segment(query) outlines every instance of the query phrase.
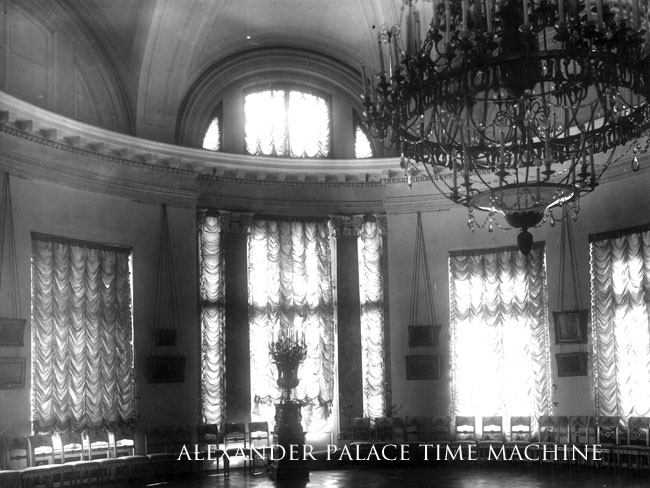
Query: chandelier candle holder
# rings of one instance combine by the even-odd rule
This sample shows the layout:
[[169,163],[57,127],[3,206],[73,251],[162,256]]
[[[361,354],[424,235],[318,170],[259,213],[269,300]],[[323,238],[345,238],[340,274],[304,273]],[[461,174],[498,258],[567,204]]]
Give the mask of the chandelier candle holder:
[[[305,460],[302,456],[305,436],[301,423],[301,413],[302,403],[292,400],[291,391],[299,385],[298,369],[307,356],[307,347],[303,333],[300,339],[298,334],[287,333],[275,341],[270,343],[269,348],[272,362],[276,364],[278,371],[277,383],[281,390],[281,395],[279,401],[276,405],[275,424],[275,433],[278,437],[278,444],[283,447],[286,455],[272,462],[269,470],[271,478],[278,481],[287,480],[304,480],[309,478],[309,471]],[[288,454],[292,451],[300,453],[294,458]]]
[[[502,227],[496,214],[501,214],[509,226],[520,229],[518,240],[521,252],[528,254],[534,238],[527,230],[553,219],[551,208],[568,205],[575,220],[581,196],[595,190],[603,173],[615,161],[629,156],[634,171],[639,170],[639,152],[647,152],[650,123],[650,50],[647,0],[438,0],[422,1],[404,0],[399,25],[381,27],[378,33],[379,72],[367,78],[362,68],[364,116],[371,135],[401,153],[401,166],[411,185],[412,178],[424,172],[443,196],[469,208],[469,228]],[[478,219],[476,210],[487,213],[485,219]]]

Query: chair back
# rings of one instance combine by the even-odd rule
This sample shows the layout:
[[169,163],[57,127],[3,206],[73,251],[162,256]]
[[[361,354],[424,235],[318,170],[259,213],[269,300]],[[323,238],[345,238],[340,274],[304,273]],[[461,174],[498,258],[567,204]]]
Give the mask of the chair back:
[[403,418],[399,417],[392,417],[393,427],[393,431],[394,439],[395,443],[401,444],[406,442],[406,424]]
[[374,439],[373,430],[373,422],[370,418],[362,417],[352,418],[352,442],[370,442]]
[[628,444],[646,447],[650,447],[649,429],[650,419],[646,417],[630,417],[628,424]]
[[568,442],[568,418],[565,416],[542,415],[539,419],[539,442],[548,442],[560,444]]
[[406,442],[421,442],[425,441],[424,436],[423,421],[422,417],[406,417]]
[[110,457],[116,458],[120,457],[133,456],[135,453],[135,434],[133,430],[125,427],[121,427],[108,431],[109,445],[109,451]]
[[29,463],[29,447],[27,438],[23,436],[21,437],[8,437],[0,439],[0,449],[2,453],[2,456],[0,460],[0,469],[9,470],[20,470],[28,467]]
[[200,450],[206,450],[208,445],[211,445],[217,448],[219,444],[219,429],[217,424],[200,424],[196,426],[197,432],[197,442]]
[[268,422],[261,421],[259,422],[252,422],[248,423],[249,445],[252,447],[262,447],[271,445],[271,439]]
[[531,424],[531,420],[530,416],[513,416],[510,420],[510,440],[513,442],[531,442],[532,438]]
[[223,436],[225,449],[246,448],[247,446],[247,440],[245,423],[226,423],[224,427]]
[[395,435],[394,434],[394,423],[392,418],[388,417],[375,417],[375,435],[376,441],[381,442],[394,442]]
[[475,425],[476,421],[474,416],[456,416],[455,420],[454,435],[454,440],[459,441],[476,441],[476,427]]
[[85,459],[91,460],[96,459],[101,459],[110,457],[110,446],[108,433],[104,428],[99,427],[95,428],[89,428],[82,431],[81,436]]
[[54,442],[58,445],[61,462],[62,464],[70,462],[80,461],[84,459],[83,444],[81,434],[75,431],[65,431],[57,434],[54,438]]
[[482,416],[481,440],[486,441],[503,441],[503,421],[501,416]]
[[597,433],[597,443],[603,445],[615,445],[619,444],[619,418],[614,416],[601,416],[598,418]]
[[430,433],[431,442],[436,443],[445,443],[450,441],[449,417],[438,416],[440,417],[433,417],[431,422]]
[[28,437],[28,442],[29,450],[28,454],[29,464],[30,467],[49,464],[56,464],[53,436],[49,434],[37,434]]
[[167,429],[164,427],[149,427],[145,433],[145,452],[147,455],[165,453],[170,452],[168,448],[168,440]]
[[175,453],[180,453],[184,445],[186,446],[192,442],[192,437],[191,428],[187,425],[177,425],[173,426],[167,427],[167,452]]
[[595,426],[590,416],[570,416],[568,422],[569,442],[575,444],[587,444],[596,440],[595,430]]

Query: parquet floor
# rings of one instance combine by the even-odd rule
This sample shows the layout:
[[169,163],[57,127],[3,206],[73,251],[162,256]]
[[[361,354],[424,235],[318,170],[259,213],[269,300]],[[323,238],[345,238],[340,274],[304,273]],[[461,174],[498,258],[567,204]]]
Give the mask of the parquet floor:
[[625,471],[613,472],[606,469],[579,470],[571,467],[536,467],[529,469],[523,466],[510,467],[464,465],[451,467],[442,466],[430,467],[376,467],[350,466],[339,469],[312,471],[308,482],[274,482],[266,473],[253,475],[243,470],[233,470],[228,478],[221,475],[206,476],[203,480],[183,480],[156,485],[162,488],[319,488],[425,488],[429,487],[444,488],[582,488],[638,488],[650,486],[650,473],[638,473],[634,471]]

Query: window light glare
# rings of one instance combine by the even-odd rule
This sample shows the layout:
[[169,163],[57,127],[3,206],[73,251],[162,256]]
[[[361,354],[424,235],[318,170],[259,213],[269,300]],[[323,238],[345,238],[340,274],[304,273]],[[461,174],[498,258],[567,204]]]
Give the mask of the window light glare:
[[220,132],[220,127],[218,118],[214,118],[211,123],[206,132],[204,137],[202,147],[207,150],[218,151],[220,150],[220,142],[221,137]]

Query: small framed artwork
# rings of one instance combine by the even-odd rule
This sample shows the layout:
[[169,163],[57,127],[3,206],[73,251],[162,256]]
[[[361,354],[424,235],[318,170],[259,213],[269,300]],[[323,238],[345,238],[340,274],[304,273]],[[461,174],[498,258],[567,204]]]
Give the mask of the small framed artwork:
[[169,356],[151,355],[149,362],[149,382],[154,383],[180,383],[184,382],[185,362],[185,356]]
[[155,341],[156,346],[171,347],[176,346],[176,329],[158,329],[154,331]]
[[24,331],[26,320],[18,318],[8,318],[0,317],[0,346],[6,346],[23,347],[24,343]]
[[568,353],[555,353],[559,378],[560,377],[579,376],[587,376],[588,360],[588,352],[572,352]]
[[25,384],[26,357],[0,357],[0,389],[15,389],[24,388]]
[[553,312],[554,323],[555,327],[555,344],[580,343],[587,343],[587,336],[588,310],[572,310],[574,311]]
[[433,347],[438,346],[440,328],[441,330],[441,325],[410,325],[408,328],[409,347]]
[[411,355],[406,357],[406,374],[407,380],[427,380],[440,379],[440,363],[439,356],[435,355]]

